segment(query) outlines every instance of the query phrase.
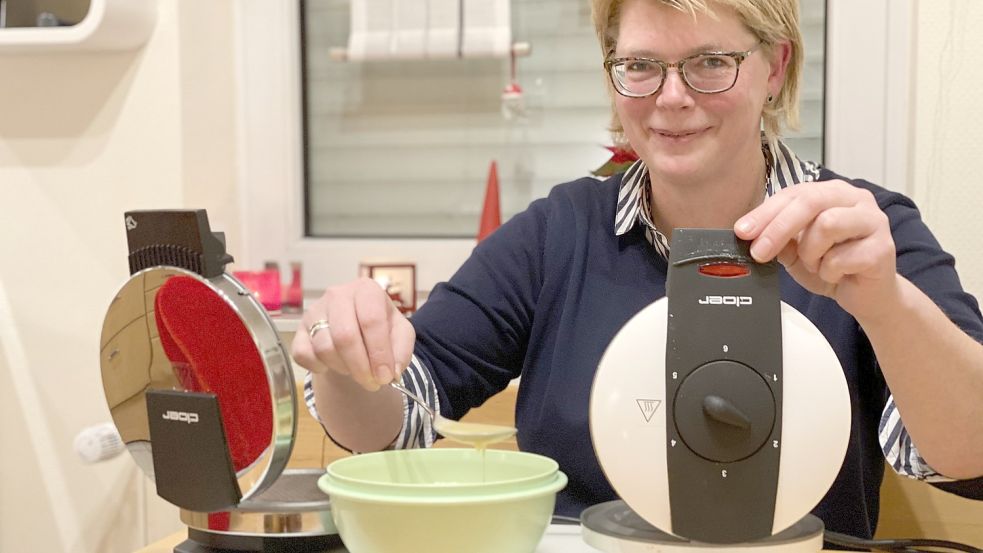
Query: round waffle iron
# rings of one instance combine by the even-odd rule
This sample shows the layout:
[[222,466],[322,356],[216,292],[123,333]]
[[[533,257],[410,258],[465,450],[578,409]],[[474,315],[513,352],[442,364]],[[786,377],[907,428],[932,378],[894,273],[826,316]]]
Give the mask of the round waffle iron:
[[111,303],[103,325],[100,354],[104,391],[114,422],[124,443],[142,470],[155,481],[158,496],[181,508],[181,519],[189,528],[189,539],[174,550],[179,553],[222,551],[343,551],[331,519],[329,499],[315,485],[323,470],[286,470],[295,439],[297,410],[295,382],[289,358],[268,315],[249,290],[222,269],[229,259],[221,243],[218,254],[208,252],[208,239],[214,240],[203,212],[135,212],[127,214],[131,275]]
[[601,550],[622,552],[660,550],[673,551],[711,544],[715,549],[819,551],[822,547],[822,522],[808,513],[819,503],[838,474],[846,450],[850,428],[850,399],[840,364],[827,340],[805,316],[780,300],[777,264],[756,264],[748,253],[748,245],[725,230],[675,229],[673,236],[666,296],[639,312],[615,336],[600,361],[590,399],[591,436],[601,467],[622,500],[591,507],[582,516],[585,541]]

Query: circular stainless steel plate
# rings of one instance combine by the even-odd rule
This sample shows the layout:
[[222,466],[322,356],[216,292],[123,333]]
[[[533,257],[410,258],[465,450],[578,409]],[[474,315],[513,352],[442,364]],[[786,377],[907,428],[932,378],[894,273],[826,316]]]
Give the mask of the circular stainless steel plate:
[[288,356],[265,310],[242,284],[227,273],[208,279],[182,269],[161,266],[136,272],[122,287],[113,300],[104,321],[100,343],[100,356],[103,385],[110,413],[124,443],[142,470],[153,479],[154,471],[146,399],[149,390],[172,390],[215,393],[218,399],[230,455],[244,501],[268,489],[284,470],[293,446],[296,429],[296,391]]

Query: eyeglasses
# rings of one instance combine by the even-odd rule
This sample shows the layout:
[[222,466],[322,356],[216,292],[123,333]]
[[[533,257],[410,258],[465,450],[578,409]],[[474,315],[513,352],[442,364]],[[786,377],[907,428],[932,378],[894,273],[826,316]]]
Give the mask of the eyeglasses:
[[660,91],[670,68],[675,68],[679,73],[684,83],[691,89],[699,93],[710,94],[725,92],[733,87],[737,80],[741,63],[762,44],[760,42],[749,50],[736,52],[708,52],[693,55],[673,63],[650,58],[636,57],[624,57],[605,60],[604,66],[616,91],[623,96],[634,98],[640,98],[654,95]]

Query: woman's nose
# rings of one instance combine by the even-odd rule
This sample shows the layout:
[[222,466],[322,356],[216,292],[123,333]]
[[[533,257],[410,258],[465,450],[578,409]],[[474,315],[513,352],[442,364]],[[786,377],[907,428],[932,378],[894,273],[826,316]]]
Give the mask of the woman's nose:
[[692,96],[693,92],[686,84],[680,71],[674,68],[670,68],[665,77],[662,88],[657,97],[657,105],[666,108],[680,108],[693,106],[694,100]]

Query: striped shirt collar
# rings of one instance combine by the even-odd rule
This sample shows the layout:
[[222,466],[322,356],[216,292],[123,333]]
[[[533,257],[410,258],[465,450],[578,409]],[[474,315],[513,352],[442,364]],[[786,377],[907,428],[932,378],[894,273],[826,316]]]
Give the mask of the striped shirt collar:
[[[650,195],[651,191],[649,173],[643,161],[639,160],[630,166],[624,175],[620,186],[615,221],[615,234],[619,236],[625,234],[637,224],[641,224],[645,231],[646,238],[664,258],[669,259],[669,243],[667,237],[652,224]],[[766,195],[771,196],[780,190],[802,182],[810,182],[818,179],[820,169],[816,163],[799,159],[788,146],[776,138],[770,140],[762,133],[762,150],[767,164]]]

